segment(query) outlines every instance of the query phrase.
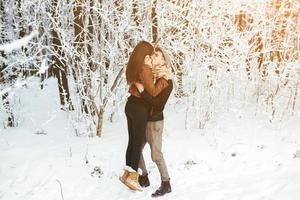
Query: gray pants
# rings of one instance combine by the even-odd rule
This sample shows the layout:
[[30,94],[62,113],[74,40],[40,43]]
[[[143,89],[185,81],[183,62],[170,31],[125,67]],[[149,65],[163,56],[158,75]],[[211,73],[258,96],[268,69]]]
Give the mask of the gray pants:
[[[147,123],[146,130],[146,140],[142,145],[142,150],[147,142],[148,142],[150,146],[151,152],[151,157],[152,159],[156,164],[160,173],[161,179],[163,181],[169,181],[170,179],[168,172],[163,155],[162,150],[162,137],[164,121],[162,119],[161,121],[149,122]],[[143,154],[142,152],[141,155],[139,163],[139,168],[141,168],[143,172],[143,176],[144,175],[148,173],[145,165]]]

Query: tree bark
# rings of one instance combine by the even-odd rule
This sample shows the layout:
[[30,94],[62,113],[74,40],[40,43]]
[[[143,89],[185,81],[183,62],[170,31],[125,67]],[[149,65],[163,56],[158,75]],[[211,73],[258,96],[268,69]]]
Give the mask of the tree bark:
[[[5,110],[8,116],[7,119],[7,126],[10,127],[14,127],[15,125],[13,113],[8,99],[9,93],[7,92],[2,95],[2,103]],[[4,17],[5,13],[4,6],[2,1],[0,1],[0,13],[1,19],[0,17],[0,22],[3,26],[4,22]],[[6,82],[4,75],[1,71],[7,67],[7,66],[4,62],[1,66],[0,64],[0,84],[5,84],[5,80]],[[0,40],[1,44],[5,40],[4,31],[0,29]],[[1,57],[6,57],[5,53],[1,51],[0,54]],[[3,28],[4,30],[4,27],[0,27]]]
[[158,22],[156,8],[157,10],[157,0],[153,0],[152,5],[152,11],[151,15],[152,23],[152,43],[155,44],[158,40]]
[[[60,58],[64,57],[64,53],[62,49],[62,45],[57,32],[54,27],[53,29],[52,27],[52,36],[53,36],[52,40],[52,44],[54,49],[58,56],[54,55],[52,57],[53,61],[54,61],[52,65],[53,71],[54,74],[57,79],[59,92],[60,102],[63,107],[69,110],[74,110],[74,108],[71,101],[68,83],[67,74],[67,67],[65,62],[60,59]],[[57,5],[57,0],[52,0],[51,11],[51,13],[54,20],[57,15],[56,11]]]
[[104,116],[104,109],[105,108],[101,107],[98,113],[98,121],[97,125],[96,136],[101,137],[102,135],[103,122]]
[[125,69],[125,67],[118,72],[118,73],[115,79],[113,84],[110,89],[110,93],[107,94],[104,99],[97,114],[98,114],[98,122],[96,135],[99,137],[101,137],[102,131],[103,118],[105,110],[107,104],[109,99],[109,95],[112,95],[110,94],[115,93],[117,88],[121,82],[122,74],[124,73]]
[[139,19],[137,14],[138,10],[138,7],[137,0],[132,0],[132,16],[135,23],[136,27],[139,27]]
[[[83,88],[79,91],[81,99],[81,107],[82,111],[93,116],[95,115],[95,109],[93,105],[93,99],[91,99],[91,77],[90,72],[93,68],[91,60],[92,60],[92,48],[87,42],[90,36],[88,35],[93,33],[92,24],[91,26],[92,20],[91,21],[92,13],[85,14],[88,12],[92,12],[91,10],[83,12],[83,0],[78,0],[73,11],[74,13],[74,21],[75,43],[75,47],[77,51],[75,58],[75,66],[74,70],[76,70],[74,79],[78,81],[82,78]],[[87,56],[89,68],[85,68],[80,65],[81,56]],[[88,23],[84,23],[87,17]],[[90,6],[93,4],[90,2]]]

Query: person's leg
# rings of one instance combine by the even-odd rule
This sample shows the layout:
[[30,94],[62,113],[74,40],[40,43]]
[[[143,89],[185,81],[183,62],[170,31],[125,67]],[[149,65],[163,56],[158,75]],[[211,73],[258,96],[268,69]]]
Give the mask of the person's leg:
[[145,133],[145,140],[142,144],[142,148],[141,157],[139,163],[139,167],[142,171],[142,175],[147,175],[148,173],[145,163],[145,161],[143,155],[143,150],[145,146],[148,141],[147,139],[149,134],[149,126],[147,122]]
[[148,174],[144,159],[143,154],[143,150],[146,143],[145,141],[142,145],[142,149],[139,162],[139,167],[142,171],[142,175],[147,175]]
[[147,110],[145,109],[146,110],[141,110],[137,111],[134,113],[132,129],[133,137],[132,147],[131,158],[131,167],[135,170],[137,171],[138,169],[138,165],[140,160],[142,148],[142,146],[146,139],[145,138],[145,134],[147,122],[148,114]]
[[157,166],[160,173],[161,179],[163,181],[169,181],[170,179],[166,164],[163,156],[162,149],[162,142],[163,124],[163,120],[159,121],[153,122],[148,122],[150,123],[149,134],[149,142],[151,150],[151,155],[153,162],[155,162]]
[[124,167],[124,171],[123,175],[119,177],[119,180],[123,183],[125,184],[126,179],[129,177],[129,173],[131,164],[131,159],[132,145],[133,139],[132,134],[133,136],[132,129],[132,121],[130,113],[130,110],[128,108],[128,103],[127,101],[125,108],[125,112],[127,121],[128,133],[128,143],[126,151],[126,166]]
[[151,122],[150,127],[149,137],[148,141],[150,145],[151,151],[151,155],[152,159],[156,164],[160,173],[161,179],[161,185],[152,195],[152,197],[162,196],[163,195],[171,192],[170,178],[168,172],[162,152],[162,140],[163,124],[163,120],[159,121],[153,122]]
[[128,130],[128,143],[126,153],[126,164],[127,166],[131,166],[131,155],[132,149],[133,137],[131,123],[132,125],[131,120],[130,118],[127,118]]
[[142,144],[144,143],[145,139],[145,132],[148,116],[148,108],[143,105],[136,103],[127,103],[126,108],[126,116],[131,119],[130,120],[130,140],[129,145],[130,143],[130,148],[128,148],[128,157],[130,165],[126,168],[129,173],[128,177],[125,181],[124,183],[131,189],[135,190],[142,191],[142,187],[140,185],[138,181],[139,177],[138,170],[138,166],[141,154]]
[[142,187],[146,187],[150,186],[150,182],[148,177],[148,173],[145,163],[143,155],[143,151],[144,147],[147,142],[147,136],[149,131],[149,127],[147,122],[147,124],[145,133],[146,135],[146,140],[143,142],[142,146],[142,150],[139,163],[139,167],[142,171],[142,175],[140,176],[139,177],[139,183]]
[[139,167],[142,171],[142,175],[139,176],[138,181],[141,187],[146,187],[150,186],[150,182],[148,177],[148,173],[146,167],[143,155],[143,152],[141,152],[140,160],[139,163]]
[[128,143],[126,151],[126,166],[131,166],[131,156],[133,140],[132,122],[132,120],[130,115],[130,111],[128,109],[128,102],[125,107],[125,111],[127,120],[128,132]]

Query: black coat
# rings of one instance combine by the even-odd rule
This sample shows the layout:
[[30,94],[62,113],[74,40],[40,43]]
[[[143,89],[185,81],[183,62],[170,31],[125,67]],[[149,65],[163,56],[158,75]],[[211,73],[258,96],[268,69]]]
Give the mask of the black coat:
[[151,105],[150,106],[148,121],[159,121],[164,119],[163,111],[166,103],[173,89],[173,85],[172,80],[168,80],[168,86],[161,91],[157,96],[151,96],[145,89],[141,94],[142,98]]

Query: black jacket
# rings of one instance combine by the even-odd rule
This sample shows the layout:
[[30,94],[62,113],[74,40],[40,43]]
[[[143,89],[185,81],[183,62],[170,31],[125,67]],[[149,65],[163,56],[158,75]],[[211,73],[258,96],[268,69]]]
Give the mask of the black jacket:
[[152,96],[144,90],[141,94],[142,98],[147,102],[150,104],[150,111],[148,121],[159,121],[164,119],[163,112],[165,105],[173,89],[173,85],[172,80],[168,80],[168,86],[164,89],[156,96]]

